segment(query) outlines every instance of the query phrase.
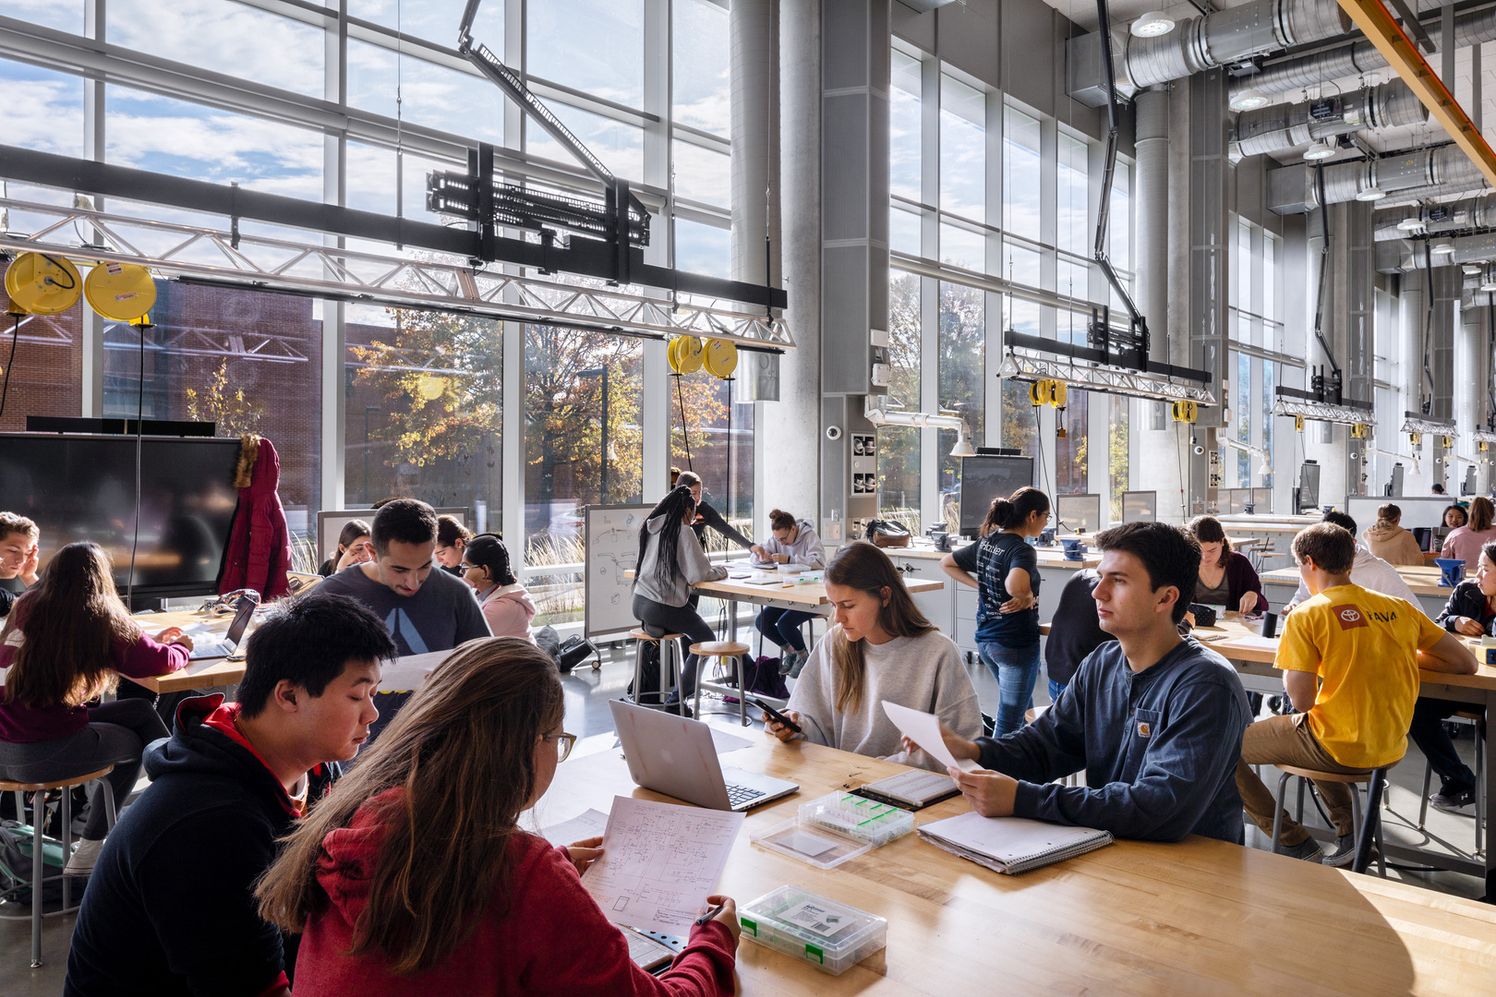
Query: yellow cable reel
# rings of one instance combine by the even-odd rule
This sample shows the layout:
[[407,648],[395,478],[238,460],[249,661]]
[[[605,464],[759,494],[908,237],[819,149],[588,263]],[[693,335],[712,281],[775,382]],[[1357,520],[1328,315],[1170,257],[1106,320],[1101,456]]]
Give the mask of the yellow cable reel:
[[719,379],[729,379],[737,366],[737,348],[731,340],[713,339],[706,342],[704,364],[707,371]]
[[1043,405],[1048,405],[1060,408],[1065,407],[1067,395],[1067,386],[1065,382],[1055,379],[1041,379],[1030,383],[1029,392],[1030,401],[1036,407]]
[[1173,421],[1188,424],[1196,424],[1198,416],[1198,403],[1192,400],[1173,401],[1171,408]]
[[1351,425],[1350,436],[1355,439],[1364,439],[1368,437],[1370,428],[1367,424],[1361,423]]
[[702,368],[704,357],[704,348],[700,338],[693,336],[680,336],[672,340],[667,350],[667,358],[671,371],[678,375],[692,374]]
[[5,272],[4,286],[15,310],[32,315],[52,315],[64,312],[77,303],[82,293],[83,282],[77,269],[67,258],[34,252],[23,252],[16,257]]
[[103,262],[92,269],[84,283],[84,294],[93,310],[106,319],[131,323],[147,315],[156,302],[157,292],[154,281],[146,268],[137,264],[114,262]]

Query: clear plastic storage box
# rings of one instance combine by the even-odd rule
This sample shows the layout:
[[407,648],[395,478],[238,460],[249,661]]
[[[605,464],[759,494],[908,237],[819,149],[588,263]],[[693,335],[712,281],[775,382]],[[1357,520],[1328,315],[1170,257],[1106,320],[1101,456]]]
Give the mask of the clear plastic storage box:
[[857,963],[886,947],[887,919],[816,895],[794,886],[785,885],[739,909],[743,937],[801,959],[830,975],[839,975]]
[[914,829],[914,815],[908,811],[847,792],[836,792],[802,804],[797,811],[801,825],[827,829],[878,847],[911,833]]

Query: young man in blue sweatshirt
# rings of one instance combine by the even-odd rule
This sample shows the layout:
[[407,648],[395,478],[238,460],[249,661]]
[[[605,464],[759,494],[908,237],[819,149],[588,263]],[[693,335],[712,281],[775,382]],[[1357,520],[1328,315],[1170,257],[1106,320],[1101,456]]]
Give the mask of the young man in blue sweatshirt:
[[[1096,540],[1103,555],[1094,596],[1101,629],[1118,639],[1101,645],[1085,659],[1052,708],[1035,722],[1002,738],[969,740],[947,733],[947,744],[958,759],[979,760],[982,771],[949,770],[976,811],[986,816],[1015,816],[1108,830],[1119,837],[1173,841],[1193,833],[1237,843],[1244,841],[1242,807],[1234,779],[1243,734],[1249,721],[1247,700],[1236,671],[1226,660],[1176,629],[1195,585],[1200,557],[1198,543],[1182,529],[1161,523],[1133,523],[1100,533]],[[1088,785],[1072,788],[1049,781],[1085,769]],[[1068,624],[1056,617],[1054,631]]]

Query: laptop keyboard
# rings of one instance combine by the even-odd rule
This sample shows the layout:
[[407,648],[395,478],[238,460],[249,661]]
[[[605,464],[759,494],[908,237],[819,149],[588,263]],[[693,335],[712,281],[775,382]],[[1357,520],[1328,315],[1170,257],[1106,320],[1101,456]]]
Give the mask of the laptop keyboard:
[[766,795],[763,791],[751,787],[729,784],[725,786],[729,799],[730,804],[734,809]]

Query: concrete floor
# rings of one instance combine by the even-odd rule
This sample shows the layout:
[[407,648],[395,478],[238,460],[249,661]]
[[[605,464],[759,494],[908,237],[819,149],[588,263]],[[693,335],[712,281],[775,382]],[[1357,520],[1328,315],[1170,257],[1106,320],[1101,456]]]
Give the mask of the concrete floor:
[[[1433,847],[1468,855],[1473,848],[1473,814],[1449,815],[1430,808],[1425,832],[1415,827],[1424,768],[1421,755],[1410,745],[1409,757],[1392,772],[1389,807],[1383,811],[1385,840]],[[46,919],[43,934],[43,967],[29,970],[29,921],[0,921],[0,992],[9,997],[52,997],[61,992],[73,916]],[[613,729],[606,701],[621,696],[632,676],[632,656],[619,653],[608,656],[600,672],[585,665],[564,679],[567,729],[585,737],[607,733]],[[1475,877],[1445,872],[1419,872],[1389,868],[1388,877],[1455,896],[1477,898],[1484,892],[1484,884]],[[985,711],[992,714],[998,698],[996,684],[986,669],[977,664],[968,665]],[[1462,754],[1473,767],[1473,741],[1468,737],[1455,741]],[[1246,837],[1249,846],[1266,847],[1265,839],[1249,824]],[[1042,675],[1035,693],[1036,702],[1044,703],[1046,683]],[[597,739],[594,750],[607,747],[603,739]],[[25,908],[16,908],[14,913],[25,915]]]

